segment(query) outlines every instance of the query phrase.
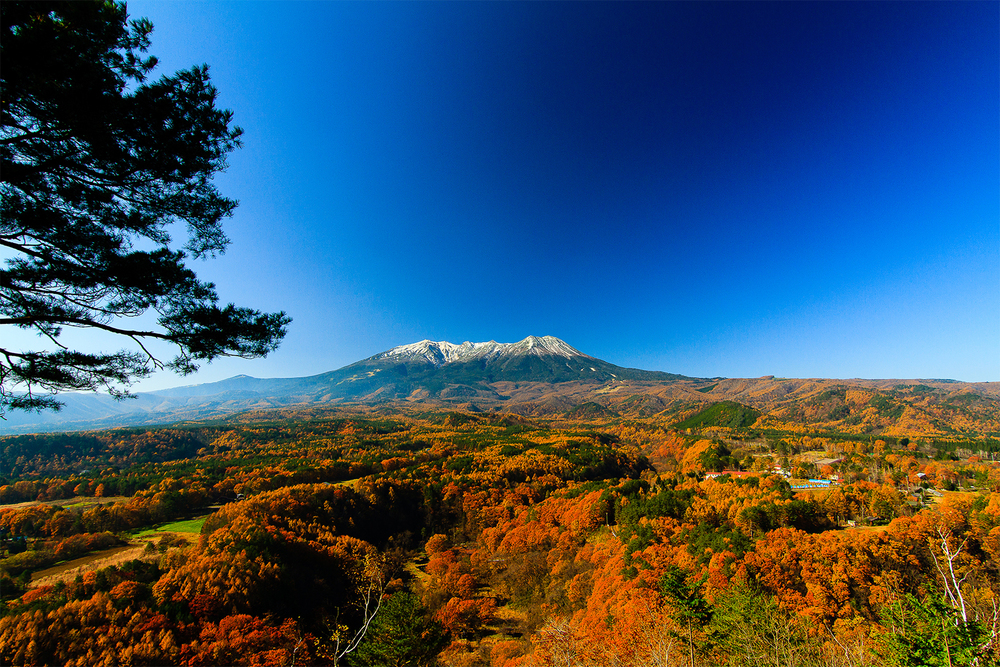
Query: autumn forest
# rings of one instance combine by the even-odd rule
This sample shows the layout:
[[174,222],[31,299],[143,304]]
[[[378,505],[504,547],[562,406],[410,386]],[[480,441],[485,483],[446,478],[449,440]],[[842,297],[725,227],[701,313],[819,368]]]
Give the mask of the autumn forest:
[[[815,414],[836,414],[847,392],[815,395],[776,417],[734,401],[678,403],[656,414],[626,417],[595,404],[548,416],[399,406],[247,413],[227,420],[168,427],[6,437],[0,440],[0,541],[0,663],[21,665],[339,665],[363,667],[414,665],[480,666],[927,665],[995,665],[1000,657],[1000,473],[994,398],[979,394],[959,401],[943,431],[837,428],[816,421]],[[868,402],[893,401],[901,395],[869,390]]]

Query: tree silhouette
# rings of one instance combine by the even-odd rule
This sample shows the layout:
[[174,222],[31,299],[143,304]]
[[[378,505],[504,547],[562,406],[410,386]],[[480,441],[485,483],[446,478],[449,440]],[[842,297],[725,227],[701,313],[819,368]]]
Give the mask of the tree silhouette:
[[[221,224],[238,203],[222,196],[211,182],[212,176],[226,167],[226,155],[240,145],[241,128],[231,126],[232,112],[215,108],[216,93],[204,64],[147,83],[157,59],[145,56],[153,25],[146,19],[129,22],[124,2],[10,2],[2,4],[2,102],[0,106],[0,245],[7,260],[0,272],[0,325],[36,332],[43,341],[40,350],[17,349],[8,343],[0,344],[0,415],[10,409],[59,409],[53,394],[66,390],[105,390],[117,397],[125,396],[131,382],[165,366],[186,375],[200,363],[222,356],[259,357],[276,349],[290,320],[283,312],[268,314],[230,304],[220,307],[214,284],[199,280],[186,261],[223,253],[228,243]],[[101,354],[72,349],[60,339],[67,327],[95,330],[130,340],[133,347]],[[146,346],[153,339],[176,345],[178,355],[164,364]],[[186,224],[188,240],[180,247],[171,240],[171,227]],[[155,316],[155,324],[134,321],[147,312]]]

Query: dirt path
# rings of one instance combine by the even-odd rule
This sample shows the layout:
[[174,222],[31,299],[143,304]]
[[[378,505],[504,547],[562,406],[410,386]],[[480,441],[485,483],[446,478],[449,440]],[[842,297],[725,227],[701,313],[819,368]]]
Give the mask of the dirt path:
[[[134,543],[117,547],[78,558],[32,573],[31,587],[47,585],[53,585],[59,581],[72,581],[79,574],[141,558],[145,550],[145,542],[138,544]],[[157,552],[153,557],[159,557]]]
[[0,509],[20,509],[39,505],[56,506],[65,508],[74,507],[88,508],[92,506],[110,504],[129,500],[132,497],[126,496],[92,497],[81,496],[76,497],[45,501],[27,501],[19,503],[0,505]]
[[159,531],[133,540],[128,544],[93,553],[34,572],[29,587],[52,585],[60,581],[71,582],[78,575],[115,565],[116,566],[134,560],[143,560],[150,561],[158,559],[162,554],[159,550],[148,551],[146,546],[150,543],[156,545],[165,536],[172,542],[181,538],[187,543],[170,546],[168,550],[184,548],[197,541],[197,536],[190,533]]

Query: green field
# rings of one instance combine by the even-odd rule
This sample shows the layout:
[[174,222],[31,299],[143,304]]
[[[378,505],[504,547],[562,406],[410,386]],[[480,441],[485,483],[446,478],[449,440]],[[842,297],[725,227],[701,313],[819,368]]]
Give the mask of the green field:
[[165,532],[199,534],[203,525],[208,515],[196,518],[168,523],[153,529],[145,530],[135,535],[138,537],[145,537]]

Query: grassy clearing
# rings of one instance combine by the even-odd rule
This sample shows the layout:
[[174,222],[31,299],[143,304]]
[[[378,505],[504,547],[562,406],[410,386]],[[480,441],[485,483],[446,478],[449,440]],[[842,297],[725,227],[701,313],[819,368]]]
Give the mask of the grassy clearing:
[[877,525],[873,526],[858,526],[848,527],[844,529],[859,532],[868,532],[877,533],[886,532],[888,529],[888,525]]
[[192,534],[196,535],[200,534],[202,527],[209,515],[205,515],[196,518],[169,523],[155,528],[149,529],[136,533],[135,537],[141,538],[155,536],[161,533],[173,533]]
[[203,516],[187,520],[179,521],[164,525],[159,529],[164,532],[187,533],[200,534],[203,525],[207,519],[208,515]]
[[838,487],[828,486],[819,486],[815,487],[793,489],[793,492],[797,495],[802,494],[822,497],[828,494],[832,489]]
[[979,497],[980,493],[976,491],[941,491],[942,499],[951,498],[957,498],[969,501],[974,501]]

